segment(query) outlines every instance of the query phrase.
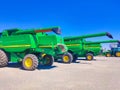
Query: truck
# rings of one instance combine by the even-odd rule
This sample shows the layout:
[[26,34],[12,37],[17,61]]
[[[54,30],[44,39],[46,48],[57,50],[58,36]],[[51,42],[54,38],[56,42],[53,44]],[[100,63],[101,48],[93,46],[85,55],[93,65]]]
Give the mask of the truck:
[[120,40],[118,43],[110,44],[110,50],[103,52],[103,54],[107,57],[115,56],[116,57],[120,57]]
[[[107,42],[106,41],[102,41],[99,43],[97,42],[94,43],[96,44],[91,43],[91,41],[87,41],[84,39],[88,38],[97,37],[106,36],[113,39],[113,37],[110,33],[106,32],[102,32],[102,33],[91,34],[80,36],[66,37],[64,37],[64,39],[65,43],[68,48],[68,52],[72,54],[73,56],[73,60],[71,61],[75,62],[78,57],[86,57],[87,60],[92,60],[93,58],[93,56],[98,55],[99,50],[100,52],[101,47],[100,43],[105,42],[103,43]],[[113,41],[108,41],[109,42],[115,42]]]
[[[68,61],[71,61],[72,59],[72,58],[68,52],[67,54],[67,48],[62,37],[60,36],[61,32],[60,27],[52,27],[48,28],[32,29],[25,29],[25,30],[17,28],[13,29],[9,29],[3,30],[0,34],[0,67],[4,67],[8,65],[9,62],[14,63],[21,63],[23,68],[23,69],[28,70],[34,70],[38,67],[39,63],[40,65],[50,66],[52,65],[54,61],[54,57],[58,56],[60,55],[64,62],[64,58],[66,60],[67,57]],[[48,34],[48,32],[53,32],[56,34]]]

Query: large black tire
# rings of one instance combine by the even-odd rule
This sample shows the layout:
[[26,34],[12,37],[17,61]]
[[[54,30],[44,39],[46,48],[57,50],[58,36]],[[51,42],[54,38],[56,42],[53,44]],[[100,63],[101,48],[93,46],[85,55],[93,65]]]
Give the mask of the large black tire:
[[0,67],[4,67],[8,65],[8,58],[6,54],[3,50],[0,50]]
[[86,60],[90,61],[93,60],[93,54],[91,53],[87,53],[86,56]]
[[67,53],[63,55],[62,58],[62,62],[68,64],[69,64],[73,61],[73,57],[71,53]]
[[33,54],[27,54],[24,58],[22,62],[22,65],[25,70],[31,70],[29,71],[35,70],[38,66],[38,58]]
[[106,53],[105,56],[107,57],[111,57],[112,56],[111,53]]
[[76,61],[78,57],[77,55],[73,55],[73,59],[72,62],[76,62]]
[[43,60],[46,60],[44,64],[46,66],[52,66],[54,62],[54,57],[50,55],[45,55],[43,58]]
[[117,51],[115,54],[116,57],[120,57],[120,51]]

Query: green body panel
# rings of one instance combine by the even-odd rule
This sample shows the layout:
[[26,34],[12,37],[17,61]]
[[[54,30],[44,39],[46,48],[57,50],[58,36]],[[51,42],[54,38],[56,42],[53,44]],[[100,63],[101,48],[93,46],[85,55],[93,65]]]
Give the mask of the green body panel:
[[1,43],[0,44],[0,48],[4,49],[6,52],[22,52],[26,50],[27,49],[32,48],[36,48],[36,44],[32,35],[28,34],[29,35],[18,35],[5,37],[1,37],[0,39]]
[[101,49],[102,48],[100,43],[95,43],[97,44],[93,43],[95,44],[84,44],[84,55],[83,53],[84,57],[87,53],[93,53],[94,56],[98,55],[100,53]]
[[[50,35],[44,32],[48,32],[52,31],[56,33],[56,34],[60,34],[59,27],[53,27],[51,28],[35,29],[23,30],[19,29],[15,29],[5,30],[1,33],[0,34],[0,49],[4,50],[8,55],[11,62],[18,62],[22,60],[26,54],[34,54],[40,59],[42,58],[42,54],[46,54],[54,56],[56,56],[60,54],[63,54],[67,52],[67,48],[64,44],[64,41],[62,37],[58,35]],[[59,47],[60,44],[61,46],[62,44],[63,48]]]

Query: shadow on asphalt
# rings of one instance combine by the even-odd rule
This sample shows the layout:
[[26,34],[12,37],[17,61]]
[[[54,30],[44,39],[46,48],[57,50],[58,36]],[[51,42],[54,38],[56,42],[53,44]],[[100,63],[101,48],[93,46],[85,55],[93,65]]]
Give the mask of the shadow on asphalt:
[[44,69],[48,70],[46,69],[52,69],[58,67],[56,66],[47,66],[39,65],[37,69],[40,70],[38,69],[46,70]]
[[[57,63],[64,64],[71,64],[69,63],[64,63],[61,61],[56,61]],[[81,63],[77,61],[75,62],[71,62],[74,63]]]
[[77,61],[75,62],[71,62],[74,63],[82,63]]
[[[79,59],[81,58],[77,59],[78,60],[82,60],[87,61],[89,60],[83,59]],[[96,61],[96,59],[92,59],[94,60],[90,60],[92,61]]]
[[[19,63],[9,63],[7,66],[7,67],[12,68],[17,68],[23,70],[24,70],[21,64]],[[45,69],[43,70],[47,69],[50,69],[58,67],[56,66],[48,66],[38,65],[38,69],[37,67],[38,71],[40,69]]]
[[[91,64],[89,61],[88,63],[86,59],[86,62],[82,62],[79,60],[75,62],[71,62],[77,64]],[[66,64],[68,63],[64,63],[61,61],[56,62],[62,64]]]
[[82,62],[79,64],[91,64],[93,63],[86,62]]
[[21,66],[21,64],[19,63],[8,63],[7,67],[14,68],[20,68]]

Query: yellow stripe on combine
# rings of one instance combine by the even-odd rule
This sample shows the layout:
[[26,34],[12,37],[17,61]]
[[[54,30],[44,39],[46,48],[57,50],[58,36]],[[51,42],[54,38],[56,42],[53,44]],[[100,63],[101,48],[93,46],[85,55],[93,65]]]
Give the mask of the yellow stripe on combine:
[[10,48],[23,47],[30,47],[32,45],[10,45],[12,46],[8,45],[10,46],[0,46],[0,48]]
[[52,46],[38,46],[41,48],[52,48]]
[[65,46],[79,46],[81,44],[68,44]]
[[[66,46],[80,46],[80,44],[66,44]],[[87,48],[100,48],[99,46],[97,47],[93,47],[95,46],[91,47],[92,46],[88,47],[90,46],[84,46]]]
[[86,47],[86,46],[83,48],[101,48],[99,47]]

